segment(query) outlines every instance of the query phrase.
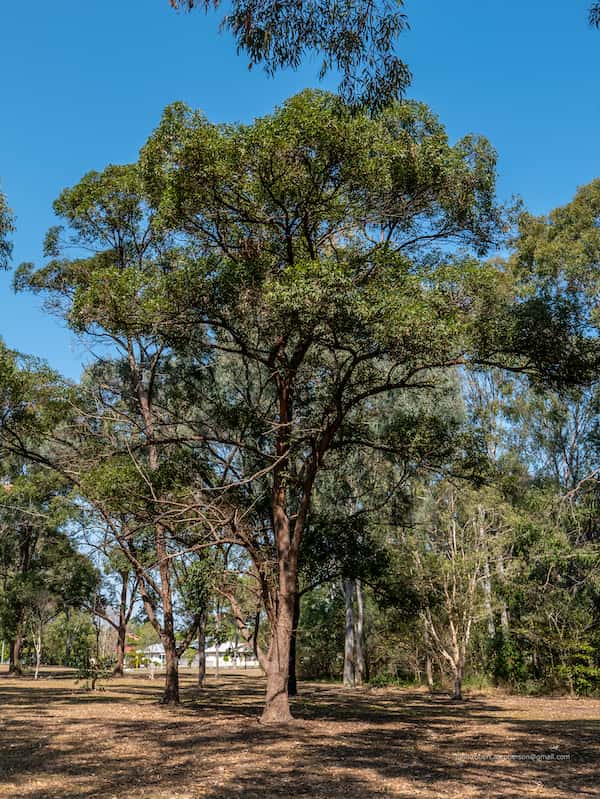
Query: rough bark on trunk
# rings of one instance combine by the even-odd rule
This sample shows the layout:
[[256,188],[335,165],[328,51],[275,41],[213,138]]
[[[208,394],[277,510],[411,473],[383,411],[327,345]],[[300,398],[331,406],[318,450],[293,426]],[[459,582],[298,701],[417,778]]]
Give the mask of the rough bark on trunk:
[[19,628],[14,638],[10,643],[9,668],[9,674],[16,676],[22,676],[22,669],[20,657],[22,642],[22,635]]
[[454,682],[453,694],[453,698],[458,699],[462,699],[462,681],[461,677],[455,675]]
[[264,710],[261,716],[261,723],[286,723],[292,720],[289,704],[288,689],[289,666],[294,597],[287,595],[280,596],[280,605],[267,656],[268,663],[266,669],[267,684]]
[[296,696],[298,692],[297,685],[296,663],[297,657],[296,642],[297,644],[297,631],[300,614],[300,593],[296,589],[294,603],[293,621],[290,644],[289,668],[288,685],[288,696]]
[[161,704],[168,705],[178,705],[180,701],[179,692],[179,683],[178,660],[174,636],[170,642],[166,637],[162,639],[165,652],[166,661],[165,664],[165,685]]
[[267,683],[265,705],[260,721],[267,723],[286,723],[292,720],[289,704],[288,685],[291,641],[294,624],[294,612],[298,581],[298,556],[299,536],[295,540],[285,508],[285,488],[282,483],[274,493],[273,512],[275,535],[278,553],[278,602],[272,621],[271,638],[265,664]]
[[113,676],[119,677],[123,676],[124,672],[125,647],[126,645],[126,627],[119,626],[117,633],[117,638],[116,661],[113,671]]
[[365,652],[364,629],[364,599],[361,581],[358,578],[355,582],[355,587],[357,604],[356,627],[355,652],[355,685],[362,685],[365,675]]
[[354,598],[355,584],[353,579],[349,578],[345,578],[343,582],[343,586],[345,601],[345,640],[344,653],[343,684],[347,687],[355,687],[355,641]]
[[165,539],[165,529],[157,524],[157,553],[159,557],[160,586],[163,621],[161,639],[165,650],[166,664],[164,693],[161,703],[168,705],[179,705],[179,664],[176,640],[172,599],[171,576],[171,563],[167,556],[167,549]]
[[[298,560],[301,541],[309,509],[311,496],[318,467],[333,433],[328,431],[329,439],[322,439],[312,457],[306,462],[299,499],[291,524],[288,505],[289,478],[287,474],[292,414],[291,376],[289,372],[284,376],[280,374],[276,378],[277,383],[280,425],[276,450],[279,461],[273,472],[271,506],[274,540],[277,556],[277,582],[273,594],[273,600],[269,600],[267,613],[271,629],[271,637],[267,654],[261,656],[260,660],[267,677],[266,704],[261,718],[262,722],[285,723],[292,720],[289,704],[288,685],[291,641],[294,628],[294,613],[298,584]],[[303,352],[301,348],[296,354],[300,364]]]
[[205,610],[200,616],[198,628],[198,668],[197,683],[199,688],[204,688],[206,676],[206,634],[207,614]]

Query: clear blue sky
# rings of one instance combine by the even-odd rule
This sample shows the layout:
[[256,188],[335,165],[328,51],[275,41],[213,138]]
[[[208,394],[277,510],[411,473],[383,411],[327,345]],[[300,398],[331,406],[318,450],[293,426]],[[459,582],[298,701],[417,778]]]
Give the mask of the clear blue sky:
[[[33,0],[24,3],[0,0],[0,181],[18,218],[14,262],[40,261],[43,233],[54,222],[50,205],[58,193],[88,170],[132,160],[159,119],[163,107],[176,99],[202,109],[215,121],[247,121],[270,110],[289,95],[317,81],[314,65],[269,79],[258,69],[248,71],[246,57],[236,55],[231,39],[218,33],[218,16],[175,14],[164,0]],[[521,195],[531,210],[539,214],[569,200],[578,186],[600,175],[600,33],[586,28],[587,0],[407,0],[411,31],[402,37],[399,48],[415,75],[409,95],[429,103],[447,126],[452,139],[471,131],[487,135],[499,152],[500,196]],[[9,274],[0,274],[0,335],[11,347],[43,357],[68,376],[77,377],[85,353],[65,328],[42,312],[38,299],[11,293]],[[334,78],[322,84],[333,89]]]

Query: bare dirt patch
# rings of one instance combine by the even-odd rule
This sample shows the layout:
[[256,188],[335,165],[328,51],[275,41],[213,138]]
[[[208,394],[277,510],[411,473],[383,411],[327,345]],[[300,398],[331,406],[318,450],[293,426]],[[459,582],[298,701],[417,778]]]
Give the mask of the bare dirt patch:
[[295,796],[304,799],[365,799],[373,797],[447,798],[600,797],[600,701],[476,694],[456,703],[446,696],[389,689],[345,691],[337,686],[304,683],[293,708],[298,721],[282,729],[258,724],[263,686],[261,677],[238,674],[209,679],[207,690],[195,689],[192,675],[183,676],[183,707],[172,711],[157,705],[162,681],[133,677],[108,682],[105,692],[84,692],[68,673],[54,671],[38,681],[0,677],[0,797],[31,799],[122,799],[264,799]]

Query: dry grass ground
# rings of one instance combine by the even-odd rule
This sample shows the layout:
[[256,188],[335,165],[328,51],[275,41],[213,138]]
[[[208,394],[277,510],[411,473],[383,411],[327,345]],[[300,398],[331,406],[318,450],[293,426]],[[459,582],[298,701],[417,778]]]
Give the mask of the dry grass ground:
[[105,692],[89,693],[75,685],[71,674],[46,672],[37,683],[29,678],[17,680],[0,673],[0,796],[4,799],[92,799],[266,799],[291,796],[304,799],[449,798],[600,797],[600,701],[526,698],[497,695],[473,695],[463,702],[453,702],[446,696],[388,689],[345,691],[336,686],[305,684],[294,708],[298,721],[281,730],[257,723],[263,686],[261,677],[228,674],[217,681],[212,675],[207,690],[195,690],[191,673],[183,678],[183,707],[173,711],[156,705],[162,683],[134,676],[109,683]]

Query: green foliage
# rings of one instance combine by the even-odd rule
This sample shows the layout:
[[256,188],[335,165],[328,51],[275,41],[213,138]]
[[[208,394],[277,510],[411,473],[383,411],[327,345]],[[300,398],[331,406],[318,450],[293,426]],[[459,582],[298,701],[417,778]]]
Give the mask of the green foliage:
[[[282,4],[267,0],[234,0],[222,22],[222,27],[232,34],[238,49],[250,57],[250,66],[261,64],[270,76],[285,67],[298,68],[304,60],[314,55],[321,59],[320,78],[333,69],[341,75],[339,91],[352,106],[365,105],[372,110],[384,107],[403,93],[410,81],[410,73],[406,65],[394,52],[396,40],[408,25],[406,17],[402,12],[403,0],[395,3],[384,0],[376,5],[364,1],[335,3],[327,0],[317,3]],[[211,3],[206,0],[170,0],[171,7],[191,9],[200,6],[207,10],[220,6],[219,2]]]
[[182,582],[181,589],[182,598],[186,610],[192,614],[196,614],[207,610],[214,596],[216,587],[222,577],[223,571],[223,564],[219,557],[210,551],[206,556],[193,561],[186,569],[185,578]]
[[98,581],[98,574],[88,558],[78,552],[64,530],[79,517],[79,510],[69,493],[69,486],[63,476],[13,456],[2,460],[4,481],[0,489],[0,576],[2,588],[0,592],[0,625],[5,635],[12,639],[24,635],[28,627],[35,627],[37,635],[49,621],[68,608],[80,609],[93,595]]
[[88,613],[79,612],[62,613],[47,625],[44,635],[44,662],[49,665],[62,665],[70,667],[75,667],[84,662],[94,649],[95,643],[95,630]]
[[339,591],[332,590],[331,586],[325,586],[307,594],[302,603],[297,648],[297,659],[299,676],[306,679],[316,678],[339,679],[342,671],[343,663],[343,630],[344,606],[343,599]]
[[103,658],[91,655],[89,652],[84,654],[77,666],[77,672],[76,683],[83,682],[85,690],[103,690],[97,683],[107,680],[112,676],[112,672],[114,665],[114,660],[111,658]]

